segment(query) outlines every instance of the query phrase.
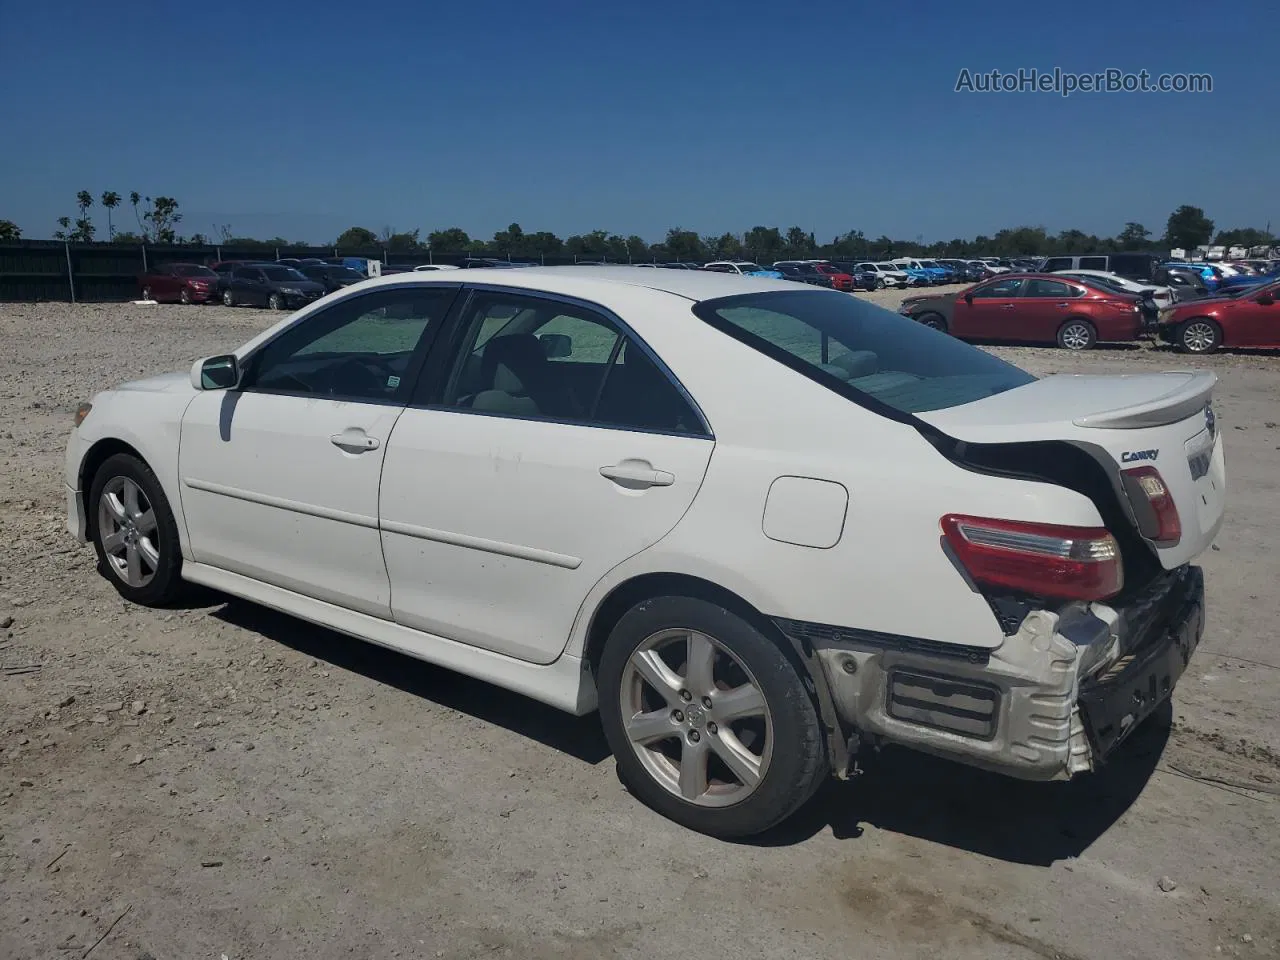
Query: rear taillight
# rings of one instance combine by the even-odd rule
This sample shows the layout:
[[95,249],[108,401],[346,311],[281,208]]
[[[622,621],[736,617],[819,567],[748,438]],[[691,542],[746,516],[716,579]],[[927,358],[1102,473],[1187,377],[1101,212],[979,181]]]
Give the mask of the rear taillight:
[[1106,529],[992,519],[948,514],[941,522],[945,538],[959,562],[974,581],[986,586],[1003,588],[1037,596],[1085,600],[1103,599],[1119,592],[1123,586],[1123,565],[1118,543]]
[[1161,546],[1171,546],[1179,542],[1181,535],[1181,524],[1176,504],[1158,470],[1151,466],[1141,466],[1122,471],[1125,490],[1134,509],[1139,528],[1143,536]]

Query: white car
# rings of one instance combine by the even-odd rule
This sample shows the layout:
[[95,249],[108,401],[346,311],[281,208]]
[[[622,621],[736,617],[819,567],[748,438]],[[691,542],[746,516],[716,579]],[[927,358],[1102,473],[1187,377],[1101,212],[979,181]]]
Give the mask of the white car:
[[1159,309],[1163,309],[1173,306],[1178,299],[1172,287],[1164,285],[1144,283],[1128,279],[1106,271],[1080,269],[1076,270],[1054,271],[1070,277],[1084,281],[1095,280],[1121,291],[1140,296],[1149,296]]
[[452,271],[461,269],[458,265],[435,264],[426,264],[413,267],[414,272],[427,272]]
[[95,545],[102,573],[126,600],[155,606],[175,601],[185,582],[200,584],[503,686],[578,715],[597,709],[624,780],[639,797],[680,823],[719,836],[752,835],[791,815],[829,775],[845,777],[859,748],[892,742],[1024,779],[1063,779],[1096,768],[1170,693],[1201,635],[1204,578],[1191,561],[1208,548],[1223,518],[1226,475],[1210,401],[1213,373],[1035,377],[993,356],[858,298],[783,282],[699,272],[569,267],[374,278],[330,295],[224,355],[99,394],[78,410],[66,451],[66,502],[71,533]]
[[876,288],[881,289],[888,287],[905,287],[910,285],[910,280],[907,274],[891,263],[860,262],[856,265],[856,269],[876,274]]

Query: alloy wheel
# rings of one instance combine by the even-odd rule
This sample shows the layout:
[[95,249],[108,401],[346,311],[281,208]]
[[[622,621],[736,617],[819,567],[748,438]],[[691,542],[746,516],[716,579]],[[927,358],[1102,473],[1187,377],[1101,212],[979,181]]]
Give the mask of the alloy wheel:
[[180,302],[185,305],[189,305],[191,301],[190,291],[185,287],[183,287],[180,293]]
[[1213,350],[1217,342],[1216,332],[1210,324],[1204,321],[1194,321],[1185,328],[1182,335],[1182,341],[1185,348],[1192,353],[1206,353]]
[[222,298],[223,304],[228,307],[231,307],[235,305],[234,297],[232,291],[228,289],[224,291]]
[[1072,323],[1062,330],[1061,339],[1063,346],[1071,350],[1083,350],[1088,348],[1092,342],[1091,331],[1081,323]]
[[155,511],[141,487],[128,477],[118,476],[108,481],[101,493],[98,512],[98,533],[107,563],[117,577],[130,587],[141,588],[150,583],[159,568],[160,561],[158,527]]
[[710,635],[687,629],[666,629],[646,637],[631,655],[624,670],[619,693],[623,728],[634,753],[650,776],[669,793],[701,807],[725,807],[742,801],[753,793],[765,777],[771,758],[774,738],[772,717],[763,691],[744,663]]

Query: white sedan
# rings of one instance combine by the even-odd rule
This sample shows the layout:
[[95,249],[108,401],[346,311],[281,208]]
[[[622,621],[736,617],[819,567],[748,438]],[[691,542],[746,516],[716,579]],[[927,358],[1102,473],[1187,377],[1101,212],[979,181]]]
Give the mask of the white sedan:
[[346,288],[288,318],[230,353],[99,394],[79,409],[66,453],[68,525],[77,538],[94,542],[103,574],[127,600],[155,606],[175,601],[186,582],[201,584],[488,681],[579,715],[597,709],[625,782],[649,804],[684,825],[722,837],[755,834],[793,813],[829,775],[846,776],[860,747],[892,742],[1026,779],[1063,779],[1097,767],[1170,693],[1201,635],[1204,578],[1191,561],[1208,547],[1222,520],[1226,480],[1206,373],[1036,378],[990,355],[857,298],[782,282],[683,270],[573,267],[385,276]]
[[1149,296],[1159,309],[1169,308],[1177,302],[1177,298],[1171,286],[1149,283],[1141,283],[1106,271],[1081,269],[1075,270],[1054,271],[1063,275],[1087,282],[1091,280],[1100,281],[1114,289],[1140,296]]

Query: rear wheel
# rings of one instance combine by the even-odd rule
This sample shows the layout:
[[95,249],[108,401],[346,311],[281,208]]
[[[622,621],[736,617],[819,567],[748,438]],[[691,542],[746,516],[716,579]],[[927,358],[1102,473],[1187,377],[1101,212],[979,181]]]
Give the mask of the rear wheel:
[[690,597],[659,597],[639,604],[622,617],[606,642],[599,668],[600,714],[624,784],[645,803],[680,824],[717,837],[740,837],[759,833],[786,818],[811,797],[829,770],[823,730],[815,706],[794,666],[775,643],[747,621],[717,604]]
[[882,278],[877,278],[875,281],[875,290],[881,290],[885,288],[886,284],[885,280]]
[[190,292],[188,288],[184,286],[180,292],[180,302],[185,305],[190,305],[192,301],[191,300]]
[[917,318],[922,325],[941,332],[947,332],[947,325],[945,319],[940,315],[936,313],[926,313]]
[[149,606],[165,605],[179,598],[186,587],[180,576],[182,560],[175,519],[160,483],[148,466],[130,454],[117,454],[107,459],[97,471],[90,486],[90,509],[95,511],[93,537],[101,571],[123,597],[132,602]]
[[1177,335],[1177,346],[1185,353],[1206,354],[1216,351],[1221,345],[1221,329],[1216,322],[1208,318],[1193,318],[1182,325]]
[[1096,331],[1092,324],[1082,319],[1069,319],[1059,330],[1057,336],[1058,345],[1063,348],[1075,351],[1080,351],[1090,349],[1095,346],[1097,339]]
[[231,289],[228,288],[223,292],[222,299],[223,304],[228,307],[234,307],[236,303],[234,295]]
[[144,287],[141,296],[144,301],[150,301],[154,300],[152,289],[149,287]]

